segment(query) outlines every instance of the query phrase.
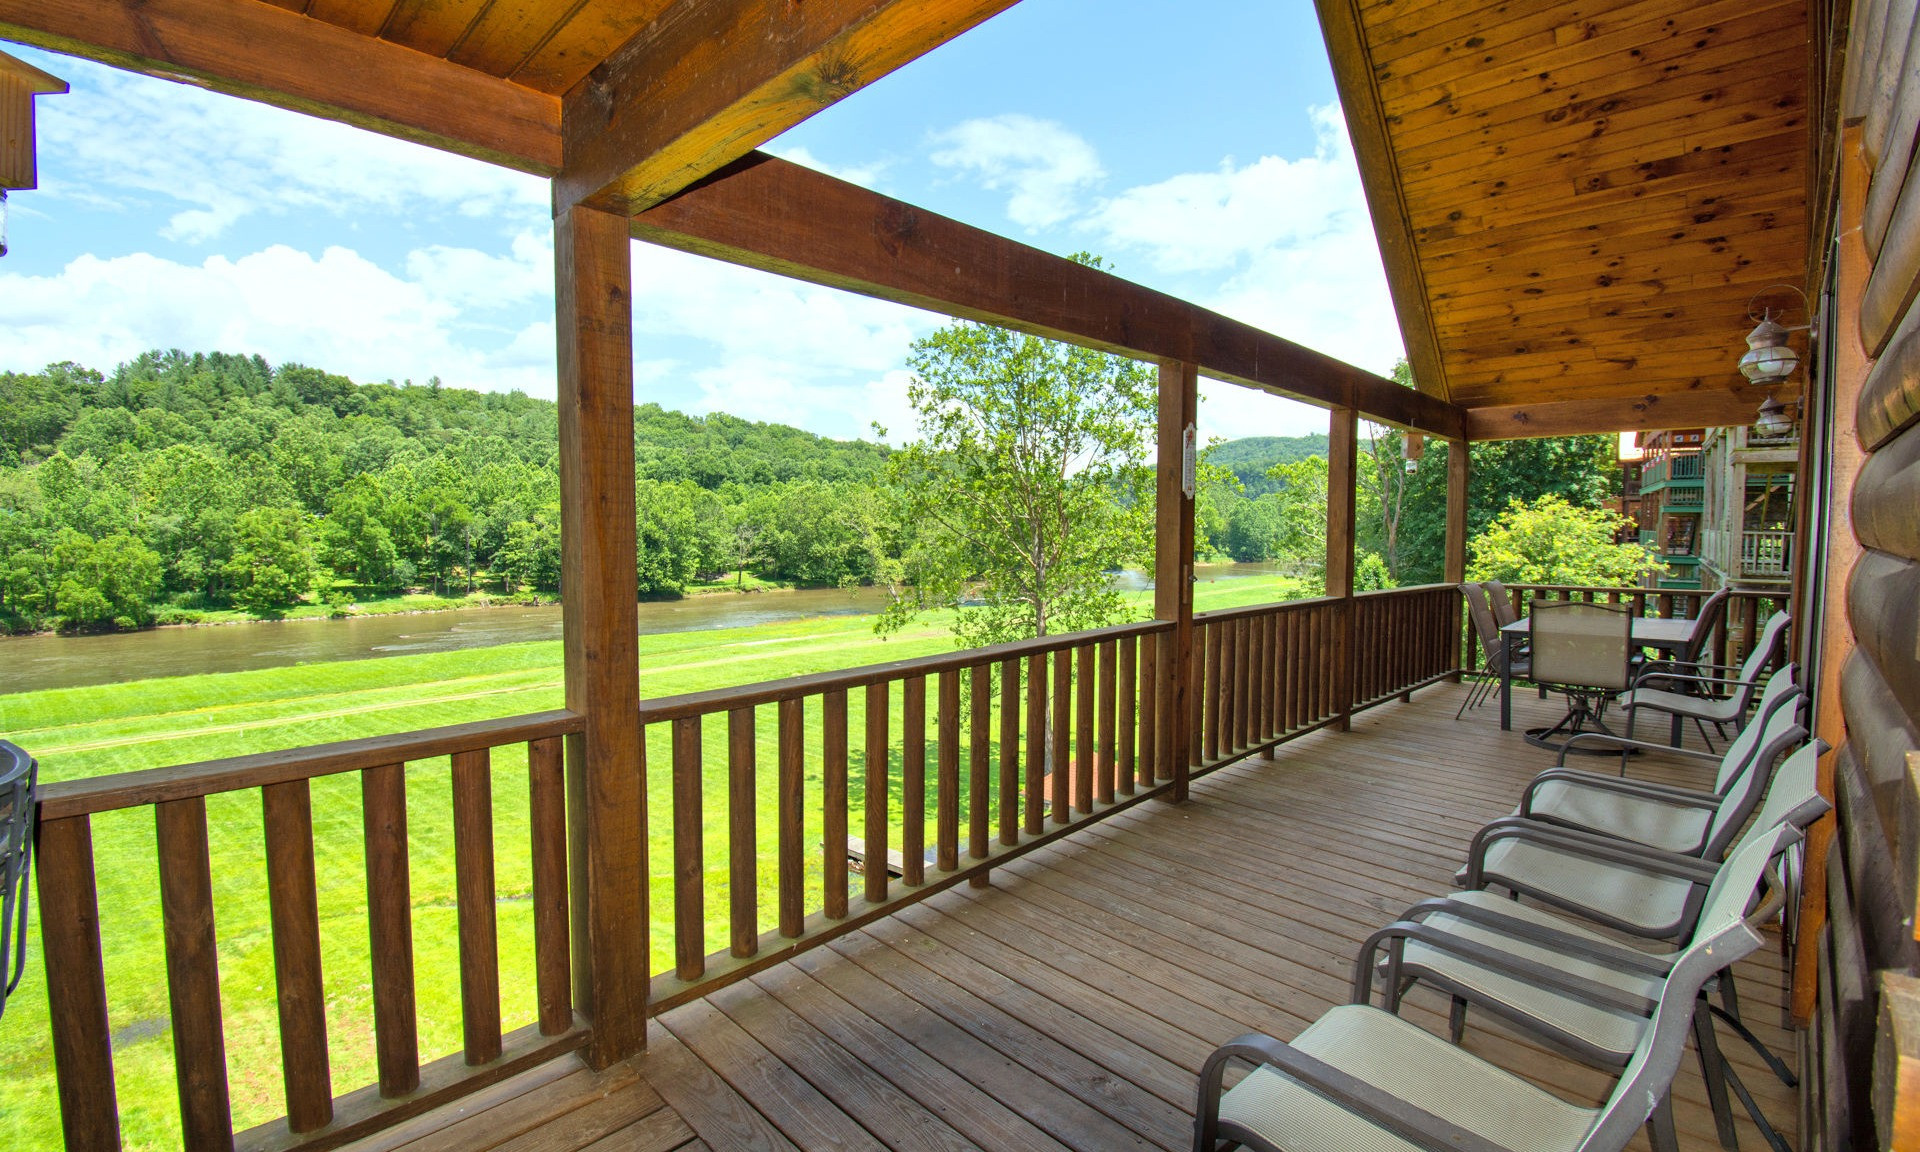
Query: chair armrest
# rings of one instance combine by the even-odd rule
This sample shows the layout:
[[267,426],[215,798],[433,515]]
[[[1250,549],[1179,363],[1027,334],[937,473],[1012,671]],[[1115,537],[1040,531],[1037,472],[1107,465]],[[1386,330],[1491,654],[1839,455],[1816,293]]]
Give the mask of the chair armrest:
[[1365,1004],[1371,995],[1372,957],[1381,947],[1389,947],[1390,980],[1397,983],[1402,963],[1400,956],[1404,941],[1413,940],[1448,953],[1493,972],[1602,1007],[1650,1015],[1656,1006],[1653,1000],[1550,967],[1538,961],[1506,953],[1497,948],[1418,922],[1400,921],[1377,931],[1364,943],[1356,963],[1353,992],[1355,1003]]
[[1513,1152],[1507,1148],[1429,1112],[1272,1037],[1249,1033],[1213,1052],[1201,1070],[1196,1147],[1212,1150],[1218,1139],[1218,1108],[1225,1068],[1234,1059],[1272,1067],[1319,1096],[1410,1143],[1433,1152]]
[[1622,748],[1631,748],[1667,752],[1695,759],[1717,763],[1723,758],[1719,755],[1693,749],[1677,748],[1667,744],[1638,740],[1603,732],[1580,732],[1566,739],[1563,743],[1561,752],[1555,767],[1564,767],[1568,751],[1576,742],[1597,742]]
[[1719,868],[1696,857],[1687,856],[1579,830],[1547,825],[1522,817],[1505,817],[1487,824],[1475,836],[1470,846],[1465,887],[1476,889],[1484,887],[1487,881],[1483,874],[1485,853],[1492,844],[1504,839],[1524,839],[1560,851],[1603,863],[1610,863],[1685,880],[1702,885],[1710,884]]
[[1552,948],[1569,956],[1596,961],[1623,971],[1663,978],[1670,974],[1673,966],[1673,957],[1651,956],[1631,948],[1579,935],[1508,915],[1477,904],[1467,903],[1452,897],[1438,897],[1420,901],[1405,911],[1398,919],[1418,922],[1431,915],[1442,914],[1453,916],[1514,937]]
[[1520,804],[1520,816],[1531,815],[1531,806],[1535,790],[1543,784],[1560,781],[1586,788],[1670,804],[1712,810],[1719,808],[1723,798],[1714,793],[1585,772],[1579,770],[1555,768],[1542,772],[1530,782]]

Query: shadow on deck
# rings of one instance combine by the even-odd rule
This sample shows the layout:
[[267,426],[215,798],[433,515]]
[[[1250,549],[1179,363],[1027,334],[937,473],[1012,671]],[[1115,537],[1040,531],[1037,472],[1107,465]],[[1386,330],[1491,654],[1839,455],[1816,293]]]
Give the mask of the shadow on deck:
[[[596,1075],[570,1056],[352,1147],[361,1150],[493,1149],[614,1152],[681,1149],[1186,1149],[1198,1067],[1214,1046],[1249,1030],[1289,1038],[1346,995],[1357,943],[1414,901],[1446,891],[1474,830],[1511,809],[1521,785],[1550,759],[1498,727],[1497,703],[1452,721],[1463,688],[1444,684],[1356,716],[1352,733],[1319,732],[1196,780],[1190,804],[1136,807],[994,871],[991,889],[954,889],[656,1020],[647,1054]],[[1571,1097],[1594,1100],[1612,1081],[1520,1040],[1478,1013],[1465,1046]],[[1781,1028],[1784,977],[1778,949],[1764,949],[1738,969],[1749,1024],[1791,1063],[1794,1036]],[[1718,1148],[1697,1065],[1689,1055],[1675,1090],[1682,1147]],[[1746,1049],[1726,1048],[1775,1125],[1792,1140],[1797,1100]],[[1444,1035],[1445,999],[1417,990],[1404,1012]],[[1643,759],[1634,775],[1698,784],[1701,768]],[[1530,693],[1515,696],[1515,728],[1549,721],[1558,713]],[[1764,1148],[1760,1132],[1741,1116],[1743,1147]]]

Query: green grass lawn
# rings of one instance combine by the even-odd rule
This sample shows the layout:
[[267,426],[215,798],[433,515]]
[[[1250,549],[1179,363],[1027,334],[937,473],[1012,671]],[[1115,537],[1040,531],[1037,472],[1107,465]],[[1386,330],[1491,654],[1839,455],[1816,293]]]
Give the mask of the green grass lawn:
[[[561,645],[546,642],[0,696],[0,730],[40,759],[42,780],[55,781],[531,712],[562,705]],[[177,1147],[179,1140],[150,808],[97,816],[93,829],[120,1110],[128,1148]],[[213,797],[208,806],[229,1071],[237,1125],[244,1128],[284,1112],[258,790]],[[640,638],[642,692],[662,696],[951,651],[946,619],[932,616],[884,641],[872,635],[870,617],[838,617]],[[336,1095],[371,1081],[373,1064],[360,800],[357,777],[332,777],[313,784],[315,845],[333,1082]],[[407,773],[416,982],[423,1060],[458,1050],[460,1026],[449,772],[445,759],[410,764]],[[494,755],[493,788],[503,1017],[509,1030],[534,1019],[534,994],[525,756],[517,747]],[[51,1147],[60,1140],[37,928],[29,928],[28,976],[0,1021],[0,1136],[8,1147]],[[671,967],[671,759],[665,729],[656,724],[647,739],[653,967]],[[707,951],[724,947],[728,938],[725,719],[715,716],[703,731]],[[774,708],[755,714],[760,763],[757,786],[761,928],[773,927]],[[1298,584],[1277,576],[1202,582],[1195,591],[1201,611],[1298,596]],[[819,907],[819,703],[812,701],[807,716],[810,909]],[[849,699],[851,834],[862,833],[864,692]],[[899,845],[900,694],[890,693],[892,844]]]

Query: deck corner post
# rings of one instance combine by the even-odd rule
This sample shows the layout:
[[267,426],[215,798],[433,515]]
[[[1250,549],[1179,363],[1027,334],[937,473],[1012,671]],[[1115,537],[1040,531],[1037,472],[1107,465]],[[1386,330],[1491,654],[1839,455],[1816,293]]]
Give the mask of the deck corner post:
[[[1444,561],[1444,581],[1457,586],[1465,581],[1468,526],[1470,470],[1470,442],[1464,438],[1447,441],[1447,483]],[[1466,667],[1464,646],[1467,642],[1465,626],[1459,619],[1465,606],[1456,604],[1454,613],[1456,622],[1453,658],[1455,671],[1450,680],[1460,682],[1460,670]]]
[[593,1028],[586,1059],[600,1069],[645,1049],[650,935],[646,891],[646,807],[638,682],[630,238],[626,216],[579,205],[559,209],[555,222],[565,704],[582,718],[583,730],[568,738],[567,781],[575,1002]]
[[1197,368],[1192,362],[1163,362],[1159,369],[1154,578],[1155,590],[1154,617],[1175,624],[1160,663],[1161,684],[1157,690],[1162,729],[1160,748],[1171,749],[1171,762],[1157,767],[1173,780],[1166,798],[1175,803],[1185,801],[1188,791],[1191,703],[1197,690],[1195,683],[1193,604],[1195,492],[1187,477],[1196,475],[1197,460],[1189,461],[1188,454],[1196,454]]
[[1329,425],[1325,595],[1341,600],[1338,630],[1333,639],[1332,667],[1334,699],[1340,732],[1350,730],[1355,690],[1354,680],[1357,615],[1354,598],[1358,425],[1358,411],[1351,406],[1331,410]]

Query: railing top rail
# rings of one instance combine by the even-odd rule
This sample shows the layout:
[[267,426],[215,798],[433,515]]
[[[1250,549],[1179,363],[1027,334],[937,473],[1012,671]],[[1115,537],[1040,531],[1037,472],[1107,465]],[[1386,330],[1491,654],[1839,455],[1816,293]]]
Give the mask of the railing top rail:
[[952,671],[1123,638],[1168,632],[1176,626],[1170,621],[1153,620],[1018,641],[933,656],[922,657],[643,700],[639,710],[640,723],[649,724],[801,698],[833,691],[847,691],[885,682]]
[[1195,624],[1201,624],[1250,617],[1286,611],[1299,611],[1340,602],[1338,597],[1316,597],[1296,600],[1271,602],[1194,613]]
[[324,776],[579,732],[583,720],[570,710],[553,711],[199,762],[41,785],[40,820],[52,820]]
[[1354,598],[1387,597],[1399,595],[1455,589],[1457,585],[1444,582],[1436,582],[1427,584],[1403,586],[1394,588],[1357,591]]

